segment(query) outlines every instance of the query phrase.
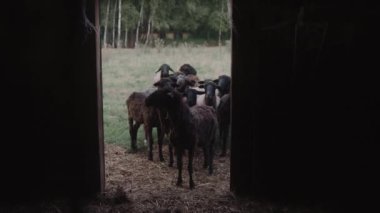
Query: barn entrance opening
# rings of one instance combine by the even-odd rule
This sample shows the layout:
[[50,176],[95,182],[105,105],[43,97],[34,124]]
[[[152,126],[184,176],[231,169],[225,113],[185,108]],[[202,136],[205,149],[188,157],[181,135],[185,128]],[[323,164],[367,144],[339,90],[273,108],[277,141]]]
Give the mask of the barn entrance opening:
[[[204,160],[202,147],[195,146],[193,165],[193,177],[196,190],[190,190],[188,168],[188,152],[184,155],[182,172],[183,182],[182,187],[176,186],[178,173],[176,156],[172,167],[169,166],[169,133],[163,136],[162,159],[159,154],[158,131],[155,126],[152,132],[153,146],[149,149],[149,139],[144,134],[149,122],[149,117],[144,101],[156,88],[153,84],[157,81],[156,76],[162,72],[156,73],[163,64],[168,64],[172,70],[168,73],[172,76],[179,72],[189,65],[195,70],[198,80],[188,81],[187,75],[185,82],[191,82],[189,86],[209,94],[202,96],[211,95],[217,104],[222,103],[229,106],[228,98],[222,98],[221,92],[228,93],[231,73],[231,46],[229,12],[229,1],[220,1],[220,4],[214,4],[210,1],[195,2],[189,1],[189,5],[179,5],[174,1],[128,1],[106,0],[100,2],[100,39],[102,62],[103,106],[106,192],[124,191],[129,199],[141,209],[151,210],[161,208],[185,208],[189,210],[203,206],[208,209],[218,205],[219,199],[228,199],[230,191],[230,131],[227,125],[227,145],[225,154],[223,152],[217,115],[217,105],[209,106],[215,118],[213,172],[210,176],[209,171],[203,168]],[[195,14],[194,19],[177,19],[187,13]],[[223,110],[224,119],[229,119],[229,108]],[[182,76],[177,76],[177,86]],[[195,12],[205,9],[210,12]],[[127,99],[131,100],[130,106],[127,105]],[[183,137],[180,142],[188,139]],[[193,202],[198,205],[188,205]],[[161,13],[165,7],[165,14]],[[168,116],[161,116],[164,120]],[[152,155],[148,155],[151,149]]]

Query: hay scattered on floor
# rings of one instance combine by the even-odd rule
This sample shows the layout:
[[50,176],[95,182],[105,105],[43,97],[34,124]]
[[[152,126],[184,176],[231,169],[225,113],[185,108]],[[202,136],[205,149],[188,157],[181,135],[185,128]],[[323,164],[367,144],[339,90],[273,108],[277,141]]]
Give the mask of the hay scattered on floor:
[[[223,157],[215,156],[214,161],[214,174],[210,176],[206,169],[202,169],[203,161],[203,154],[198,150],[196,151],[193,165],[194,169],[194,181],[196,186],[194,190],[189,190],[187,167],[187,157],[184,157],[183,176],[183,187],[176,187],[177,170],[176,166],[172,167],[168,167],[168,154],[167,147],[164,145],[164,152],[165,162],[160,162],[158,158],[158,152],[156,146],[154,149],[154,161],[148,161],[147,151],[140,151],[136,153],[130,153],[122,147],[111,144],[106,144],[105,148],[106,170],[106,184],[107,192],[113,192],[119,187],[123,188],[130,202],[125,204],[129,211],[136,212],[292,212],[286,207],[275,206],[272,204],[266,204],[249,200],[240,200],[235,198],[233,194],[229,191],[230,171],[230,163],[229,156]],[[295,212],[310,212],[300,210]]]
[[163,210],[178,210],[182,212],[206,211],[224,212],[233,210],[234,206],[222,204],[231,204],[233,197],[229,191],[230,167],[229,156],[223,158],[216,156],[214,162],[214,174],[210,176],[206,169],[202,169],[203,161],[203,156],[199,149],[196,153],[193,164],[194,168],[194,181],[196,185],[194,190],[189,190],[187,167],[187,157],[184,157],[183,182],[183,187],[176,187],[177,170],[176,166],[172,167],[168,167],[168,154],[167,147],[164,145],[164,152],[165,162],[160,162],[158,158],[157,148],[154,149],[154,161],[147,161],[147,151],[140,151],[136,153],[130,153],[121,147],[107,143],[105,152],[106,166],[106,185],[107,191],[111,191],[120,186],[124,188],[130,200],[135,212],[141,212]]

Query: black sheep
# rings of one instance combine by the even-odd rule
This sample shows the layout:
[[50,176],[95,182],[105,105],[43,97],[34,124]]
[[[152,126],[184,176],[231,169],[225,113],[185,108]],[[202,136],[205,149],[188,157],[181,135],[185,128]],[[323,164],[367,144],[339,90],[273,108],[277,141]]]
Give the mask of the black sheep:
[[224,95],[229,93],[230,91],[231,79],[232,78],[226,75],[221,75],[218,77],[219,78],[213,81],[218,85],[219,94],[218,95],[219,97],[223,97]]
[[147,106],[153,106],[166,111],[169,117],[171,130],[170,139],[175,149],[177,156],[178,178],[177,185],[182,185],[182,157],[185,151],[188,150],[188,161],[189,183],[191,189],[195,188],[192,175],[193,171],[192,163],[193,161],[194,151],[196,144],[203,147],[205,158],[204,166],[209,168],[209,174],[212,174],[213,170],[212,164],[213,158],[213,148],[215,137],[215,133],[217,126],[217,122],[215,110],[208,106],[195,106],[191,108],[182,100],[182,94],[172,88],[167,88],[163,89],[159,89],[148,96],[145,102]]
[[162,64],[156,72],[155,71],[156,75],[154,77],[154,83],[159,81],[162,77],[163,78],[169,77],[170,74],[169,73],[170,71],[174,72],[172,68],[167,64]]
[[221,156],[226,156],[226,147],[229,130],[230,122],[230,105],[231,103],[230,98],[230,94],[226,94],[220,99],[220,103],[217,108],[217,115],[219,127],[219,134],[222,146],[222,151]]
[[203,105],[212,106],[215,110],[219,104],[220,99],[221,98],[216,95],[216,89],[219,89],[219,87],[214,81],[210,80],[207,80],[203,81],[199,81],[199,88],[204,88],[206,94],[198,96],[197,101],[197,105]]

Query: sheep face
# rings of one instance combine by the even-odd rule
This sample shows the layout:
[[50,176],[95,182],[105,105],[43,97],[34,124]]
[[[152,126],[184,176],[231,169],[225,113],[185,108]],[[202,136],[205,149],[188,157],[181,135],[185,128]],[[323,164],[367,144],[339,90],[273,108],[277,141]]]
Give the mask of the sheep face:
[[159,89],[172,89],[176,87],[177,86],[176,83],[175,79],[173,79],[169,77],[167,78],[163,78],[161,79],[157,82],[152,85],[156,87]]
[[170,71],[174,72],[171,67],[167,64],[162,64],[156,72],[156,73],[161,71],[161,78],[168,77],[169,77],[169,71]]
[[200,82],[203,83],[198,87],[206,89],[205,90],[205,104],[209,106],[214,106],[215,102],[215,93],[216,89],[219,89],[219,87],[215,82],[208,80],[204,82]]
[[225,75],[222,75],[218,77],[219,78],[213,81],[218,85],[219,95],[218,93],[219,97],[221,97],[226,94],[229,93],[231,81],[231,78],[229,76]]
[[197,95],[200,95],[206,93],[203,91],[199,91],[194,89],[188,88],[187,88],[184,93],[183,95],[186,97],[186,101],[187,105],[191,107],[192,106],[196,105],[197,101]]
[[151,106],[156,107],[162,109],[170,109],[178,105],[178,103],[183,100],[181,100],[181,96],[179,93],[172,89],[167,88],[165,89],[159,89],[154,92],[147,97],[145,101],[146,106],[150,107]]

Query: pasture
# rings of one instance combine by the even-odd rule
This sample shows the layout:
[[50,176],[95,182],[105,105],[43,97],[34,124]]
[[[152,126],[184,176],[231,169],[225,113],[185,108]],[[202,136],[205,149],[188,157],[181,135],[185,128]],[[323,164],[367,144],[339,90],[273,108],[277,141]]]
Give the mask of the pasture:
[[[105,143],[116,144],[128,149],[130,146],[130,141],[128,123],[128,119],[125,102],[128,96],[135,91],[144,91],[152,86],[153,78],[155,72],[162,63],[168,63],[175,71],[183,64],[187,63],[192,65],[197,70],[199,78],[204,79],[214,79],[223,74],[230,75],[231,54],[229,46],[215,47],[210,47],[182,45],[178,47],[128,49],[102,49],[103,108],[104,128],[104,133]],[[139,148],[144,147],[143,127],[141,126],[138,133],[138,139],[137,144]],[[155,142],[156,137],[154,132]]]

